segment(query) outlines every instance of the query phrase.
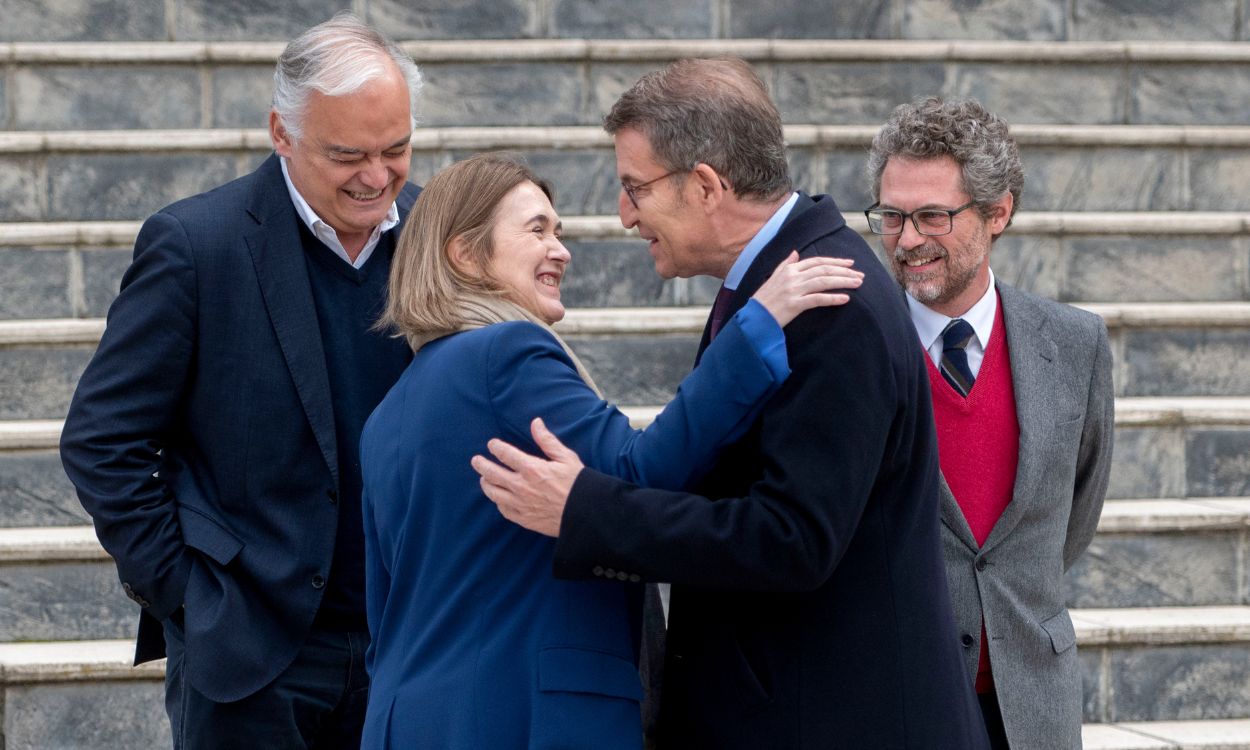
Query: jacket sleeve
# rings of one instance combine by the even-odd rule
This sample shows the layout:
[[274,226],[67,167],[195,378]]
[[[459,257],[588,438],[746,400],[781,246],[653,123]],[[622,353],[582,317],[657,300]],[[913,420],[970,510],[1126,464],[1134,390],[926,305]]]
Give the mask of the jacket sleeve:
[[1085,421],[1078,450],[1075,486],[1064,548],[1064,570],[1069,569],[1090,544],[1096,531],[1108,485],[1113,451],[1115,397],[1112,378],[1112,364],[1107,332],[1102,320],[1095,320],[1095,357],[1085,414]]
[[[780,373],[776,372],[777,342],[785,343],[781,330],[764,310],[765,320],[751,339],[752,323],[728,325],[716,341],[721,346],[709,348],[710,359],[684,380],[675,397],[643,432],[632,428],[626,415],[599,397],[581,380],[568,356],[553,337],[534,325],[518,324],[499,326],[488,356],[489,388],[492,407],[504,428],[503,438],[531,452],[538,452],[530,434],[530,421],[541,416],[548,427],[590,467],[649,487],[683,488],[710,466],[718,450],[743,434],[764,400],[775,392],[789,371],[784,362],[784,346]],[[774,362],[767,361],[771,347]]]
[[133,261],[122,280],[121,289],[108,314],[106,329],[96,352],[80,380],[66,418],[60,444],[62,463],[94,525],[101,543],[115,561],[128,594],[157,619],[165,619],[182,604],[191,561],[183,541],[174,499],[166,482],[160,477],[161,453],[174,429],[195,351],[197,295],[195,270],[188,236],[177,218],[159,212],[146,222],[137,237]]
[[590,578],[595,564],[635,572],[647,579],[712,588],[806,592],[821,585],[830,577],[855,533],[879,473],[888,472],[892,461],[906,461],[891,444],[892,423],[907,405],[900,404],[891,348],[869,310],[855,303],[835,310],[813,310],[799,317],[787,328],[792,376],[764,408],[751,444],[758,447],[762,471],[744,496],[710,499],[694,494],[638,488],[589,469],[580,474],[567,501],[556,546],[554,572],[562,578]]

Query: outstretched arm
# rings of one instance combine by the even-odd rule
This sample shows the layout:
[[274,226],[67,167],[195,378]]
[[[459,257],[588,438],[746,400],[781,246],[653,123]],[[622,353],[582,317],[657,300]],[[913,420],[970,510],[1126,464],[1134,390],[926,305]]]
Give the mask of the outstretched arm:
[[472,467],[481,475],[481,488],[488,498],[495,502],[505,517],[523,527],[551,537],[559,537],[560,521],[569,492],[584,465],[576,454],[547,429],[541,418],[535,418],[531,426],[533,439],[546,458],[532,456],[501,440],[490,440],[488,448],[499,464],[481,456],[473,456]]

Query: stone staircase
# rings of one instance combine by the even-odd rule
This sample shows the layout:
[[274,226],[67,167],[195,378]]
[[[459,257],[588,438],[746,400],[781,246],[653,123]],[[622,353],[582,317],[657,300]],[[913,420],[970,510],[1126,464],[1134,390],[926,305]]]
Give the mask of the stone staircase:
[[[832,193],[860,232],[869,198],[860,170],[870,137],[895,104],[928,93],[976,96],[1014,123],[1028,175],[1022,211],[994,251],[995,273],[1026,289],[1090,309],[1107,321],[1115,357],[1117,445],[1109,499],[1094,544],[1068,576],[1084,674],[1087,749],[1250,748],[1250,191],[1250,44],[1250,5],[1240,0],[1133,6],[1104,0],[1009,1],[959,15],[937,0],[751,3],[723,0],[611,4],[585,0],[444,4],[420,10],[387,0],[357,0],[352,6],[406,45],[427,76],[422,121],[414,137],[413,179],[481,149],[516,150],[554,183],[574,259],[564,292],[572,312],[561,327],[606,391],[644,425],[688,370],[716,280],[658,280],[638,239],[618,225],[612,145],[596,123],[618,94],[641,73],[683,55],[739,55],[755,64],[782,108],[796,181],[808,191]],[[248,172],[270,151],[264,124],[273,62],[287,38],[341,6],[326,0],[273,4],[251,11],[201,0],[67,0],[46,5],[17,0],[0,35],[0,337],[0,749],[168,747],[159,664],[130,668],[135,613],[59,466],[55,445],[70,394],[98,339],[140,221],[163,205]]]

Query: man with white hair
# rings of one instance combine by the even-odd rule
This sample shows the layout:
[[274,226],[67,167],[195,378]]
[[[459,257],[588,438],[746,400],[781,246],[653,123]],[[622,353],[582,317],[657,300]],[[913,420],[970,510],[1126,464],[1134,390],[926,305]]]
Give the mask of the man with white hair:
[[356,747],[368,695],[362,655],[368,643],[364,601],[358,443],[363,422],[411,359],[407,344],[371,329],[381,307],[398,229],[420,190],[406,181],[420,72],[403,50],[349,14],[341,14],[292,40],[278,60],[269,126],[275,152],[251,174],[163,209],[144,223],[98,350],[78,385],[60,443],[63,462],[106,550],[115,558],[125,593],[141,607],[136,664],[167,655],[166,703],[176,747]]

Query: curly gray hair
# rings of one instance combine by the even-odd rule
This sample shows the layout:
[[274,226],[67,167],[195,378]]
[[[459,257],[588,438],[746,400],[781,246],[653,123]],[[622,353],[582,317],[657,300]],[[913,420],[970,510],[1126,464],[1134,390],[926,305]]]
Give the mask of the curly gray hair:
[[412,123],[415,128],[417,102],[422,86],[422,76],[413,60],[396,44],[361,21],[352,13],[345,11],[337,14],[331,19],[309,29],[288,44],[280,56],[274,74],[273,108],[278,114],[288,132],[298,141],[302,133],[302,118],[311,92],[317,91],[327,96],[343,96],[357,91],[370,81],[388,73],[388,58],[400,70],[409,91]]
[[945,102],[937,96],[898,106],[874,138],[869,153],[866,171],[870,180],[874,201],[879,200],[882,174],[889,159],[894,156],[921,160],[948,156],[960,166],[962,188],[971,198],[984,219],[990,216],[989,207],[1009,192],[1013,198],[1012,216],[1020,205],[1024,174],[1017,146],[1010,134],[1007,122],[990,112],[974,99]]

